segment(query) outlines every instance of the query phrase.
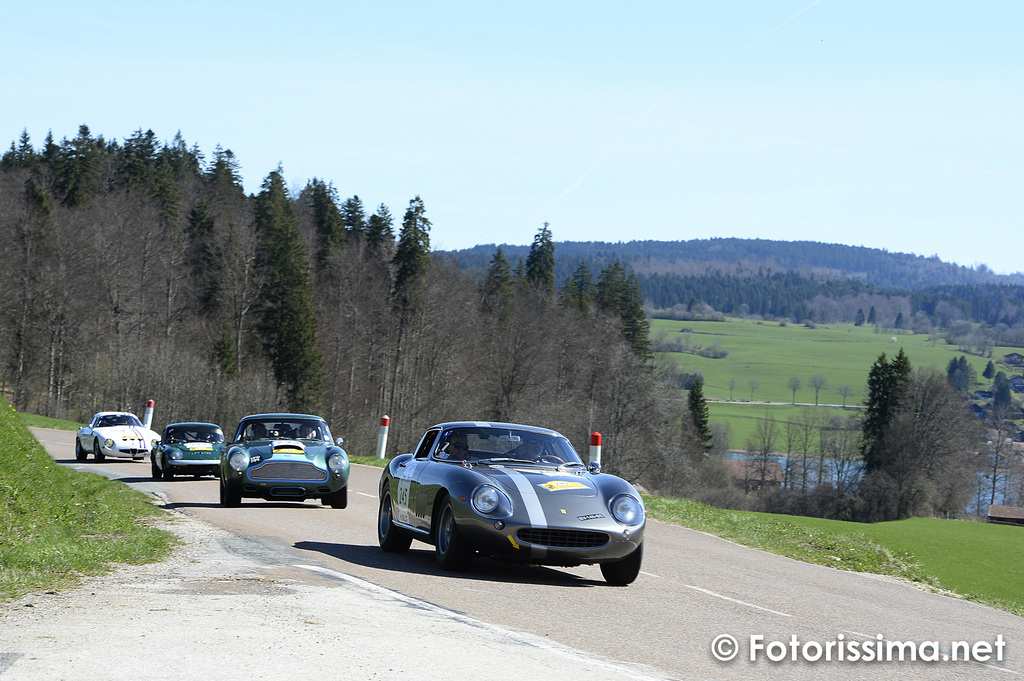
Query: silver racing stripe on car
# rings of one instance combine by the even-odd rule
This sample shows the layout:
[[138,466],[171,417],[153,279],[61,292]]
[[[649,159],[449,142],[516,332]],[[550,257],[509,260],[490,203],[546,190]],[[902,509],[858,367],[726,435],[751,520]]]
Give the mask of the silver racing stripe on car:
[[[535,527],[547,527],[548,523],[543,507],[529,478],[518,471],[510,469],[504,469],[509,480],[516,488],[522,501],[530,526]],[[531,546],[531,555],[539,559],[545,557],[547,553],[547,547]]]

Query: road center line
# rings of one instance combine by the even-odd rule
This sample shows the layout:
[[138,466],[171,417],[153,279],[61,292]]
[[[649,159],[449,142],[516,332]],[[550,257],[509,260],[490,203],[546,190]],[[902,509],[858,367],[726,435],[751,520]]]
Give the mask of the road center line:
[[707,594],[724,600],[761,610],[774,614],[786,617],[791,617],[792,615],[773,610],[760,606],[735,599],[699,587],[688,585],[683,585],[687,588]]

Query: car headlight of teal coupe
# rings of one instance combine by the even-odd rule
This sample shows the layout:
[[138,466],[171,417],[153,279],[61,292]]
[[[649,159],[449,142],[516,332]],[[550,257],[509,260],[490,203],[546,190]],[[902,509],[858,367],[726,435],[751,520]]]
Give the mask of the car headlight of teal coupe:
[[229,458],[229,463],[232,468],[237,471],[240,472],[244,471],[247,467],[249,463],[249,459],[246,453],[242,451],[234,451]]
[[474,491],[471,498],[473,508],[480,514],[491,517],[507,517],[512,515],[513,509],[510,499],[500,490],[494,486],[485,484],[477,487]]
[[622,524],[631,526],[640,525],[644,520],[644,513],[640,502],[632,496],[627,494],[620,494],[612,499],[609,505],[609,509],[613,517]]
[[338,474],[345,470],[348,464],[348,461],[345,455],[339,452],[334,452],[328,459],[327,463],[328,467],[332,473]]

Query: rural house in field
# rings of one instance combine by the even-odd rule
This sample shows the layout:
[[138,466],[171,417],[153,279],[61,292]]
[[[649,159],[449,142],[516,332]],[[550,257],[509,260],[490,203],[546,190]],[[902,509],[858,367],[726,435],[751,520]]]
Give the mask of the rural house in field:
[[1016,375],[1008,378],[1008,382],[1011,390],[1017,393],[1024,392],[1024,376],[1018,376]]
[[1024,366],[1024,355],[1014,352],[1016,353],[1010,353],[1003,356],[1003,360],[1005,364],[1013,366]]
[[1020,525],[1024,526],[1024,508],[998,505],[990,505],[988,512],[988,522],[995,523]]
[[777,462],[770,462],[764,463],[748,460],[725,460],[737,485],[747,493],[757,491],[767,487],[778,487],[782,485],[785,479],[781,464]]

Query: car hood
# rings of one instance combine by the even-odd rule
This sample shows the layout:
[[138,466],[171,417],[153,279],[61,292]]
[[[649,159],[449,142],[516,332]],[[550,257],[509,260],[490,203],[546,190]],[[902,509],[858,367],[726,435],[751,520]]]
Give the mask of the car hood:
[[109,426],[96,428],[92,431],[94,435],[98,437],[125,440],[138,439],[148,444],[154,440],[158,440],[160,436],[155,432],[144,427],[121,425],[123,426]]
[[475,467],[476,471],[496,484],[507,489],[517,490],[523,495],[545,496],[556,495],[560,497],[592,497],[597,495],[597,488],[587,474],[578,474],[570,471],[558,472],[549,468],[535,468],[524,466],[509,467],[494,465]]
[[327,443],[305,444],[296,440],[273,440],[271,441],[262,441],[258,444],[252,444],[247,448],[250,453],[259,454],[265,458],[270,458],[276,456],[300,456],[311,457],[324,454],[331,446]]

